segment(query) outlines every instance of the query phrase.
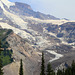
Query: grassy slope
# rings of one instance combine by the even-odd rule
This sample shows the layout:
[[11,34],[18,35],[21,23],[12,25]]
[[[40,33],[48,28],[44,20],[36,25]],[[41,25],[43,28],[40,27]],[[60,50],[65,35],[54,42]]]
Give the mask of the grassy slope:
[[13,52],[11,51],[13,50],[5,50],[3,51],[2,51],[0,55],[0,59],[2,59],[2,65],[4,66],[14,61],[13,60],[11,57]]

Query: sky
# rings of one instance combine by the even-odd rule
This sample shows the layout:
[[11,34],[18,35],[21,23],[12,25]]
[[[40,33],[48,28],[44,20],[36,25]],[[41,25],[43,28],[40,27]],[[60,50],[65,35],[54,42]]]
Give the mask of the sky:
[[8,1],[15,2],[20,2],[29,4],[34,11],[38,11],[43,13],[52,15],[58,18],[62,18],[60,19],[65,18],[72,20],[75,20],[75,0],[10,0]]

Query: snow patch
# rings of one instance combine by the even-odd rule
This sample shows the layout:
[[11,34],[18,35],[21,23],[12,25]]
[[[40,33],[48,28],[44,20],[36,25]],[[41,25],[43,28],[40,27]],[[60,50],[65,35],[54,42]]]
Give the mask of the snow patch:
[[52,62],[61,58],[62,57],[64,56],[60,54],[55,52],[56,51],[46,50],[48,52],[56,56],[54,57],[56,58],[54,58],[48,61],[51,62]]
[[0,25],[2,28],[11,29],[15,32],[13,33],[15,33],[22,37],[22,38],[26,38],[30,40],[33,39],[31,40],[35,40],[35,38],[31,35],[22,30],[16,28],[11,26],[6,23],[0,22]]
[[5,4],[9,9],[10,6],[14,6],[16,4],[7,0],[1,0],[1,2]]
[[0,0],[0,7],[4,10],[5,10],[2,2]]
[[59,25],[69,22],[75,22],[75,21],[62,20],[42,20],[37,18],[31,17],[26,17],[25,15],[25,19],[33,20],[37,22],[38,23],[51,23],[55,25]]
[[0,18],[1,21],[3,18]]
[[11,21],[20,26],[22,30],[23,29],[27,29],[27,25],[28,23],[23,21],[20,17],[11,13],[7,11],[4,12],[4,13],[7,17],[11,19]]
[[56,37],[56,34],[55,33],[49,32],[49,34],[55,37]]

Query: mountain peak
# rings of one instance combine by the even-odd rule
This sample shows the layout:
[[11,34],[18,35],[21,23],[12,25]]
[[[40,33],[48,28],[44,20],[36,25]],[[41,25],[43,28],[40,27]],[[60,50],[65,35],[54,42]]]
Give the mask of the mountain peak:
[[[17,7],[26,9],[32,10],[31,6],[25,3],[15,2],[15,4]],[[20,6],[21,7],[19,7],[19,6]]]

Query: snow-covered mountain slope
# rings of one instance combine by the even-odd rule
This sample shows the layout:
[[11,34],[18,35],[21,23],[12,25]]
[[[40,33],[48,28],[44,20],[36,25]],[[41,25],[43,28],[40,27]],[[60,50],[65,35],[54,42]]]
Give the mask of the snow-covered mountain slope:
[[1,0],[0,3],[1,7],[3,10],[3,12],[6,16],[7,17],[14,23],[20,26],[20,27],[25,29],[26,27],[27,29],[26,25],[27,27],[27,23],[23,21],[20,17],[9,12],[5,9],[3,4]]
[[28,16],[24,17],[21,17],[25,20],[27,20],[32,21],[38,23],[52,23],[54,25],[60,25],[64,23],[71,22],[75,22],[75,21],[63,20],[42,20],[37,18],[31,17],[26,17]]
[[[65,42],[67,42],[64,40],[64,38],[59,38],[59,37],[57,37],[57,35],[58,33],[54,33],[53,31],[49,31],[49,25],[52,26],[51,28],[56,27],[55,29],[58,29],[60,31],[61,29],[60,29],[60,26],[65,23],[67,23],[67,22],[74,22],[74,21],[69,21],[69,20],[43,20],[39,18],[35,18],[33,15],[32,17],[31,16],[29,17],[29,16],[22,15],[20,14],[20,15],[15,12],[14,9],[12,10],[11,7],[13,6],[14,8],[16,8],[16,12],[19,9],[19,5],[18,4],[20,4],[20,6],[24,6],[25,7],[25,9],[28,9],[28,10],[33,10],[30,8],[31,7],[25,4],[23,4],[21,3],[21,4],[20,3],[17,3],[17,6],[15,5],[16,3],[9,2],[8,0],[5,0],[6,1],[6,3],[4,2],[4,0],[0,0],[0,6],[3,11],[3,13],[5,17],[1,18],[0,22],[1,21],[0,24],[3,28],[7,28],[7,29],[9,28],[12,29],[16,34],[20,35],[22,38],[26,38],[29,39],[31,42],[33,41],[34,43],[33,43],[34,44],[36,43],[38,46],[37,47],[41,46],[40,47],[43,47],[43,46],[45,47],[50,45],[50,46],[53,46],[53,45],[60,45],[58,44],[60,40],[61,41],[60,43],[64,44],[65,43],[66,44]],[[22,10],[22,7],[20,7],[20,10],[19,11]],[[54,40],[54,39],[57,39],[57,40]],[[52,36],[54,37],[52,38]],[[58,42],[57,40],[59,40]],[[10,5],[8,6],[8,5]],[[6,7],[8,7],[6,8]],[[3,22],[5,22],[3,23]],[[25,10],[24,10],[25,11]],[[56,31],[56,30],[55,30]],[[52,40],[53,40],[53,41]],[[68,43],[67,44],[68,44]]]
[[30,40],[31,42],[31,40],[35,40],[35,38],[31,35],[30,34],[25,32],[25,31],[19,29],[11,26],[12,25],[8,25],[7,23],[0,22],[0,25],[2,28],[11,29],[15,32],[13,33],[15,33],[22,37],[22,38],[26,38]]

